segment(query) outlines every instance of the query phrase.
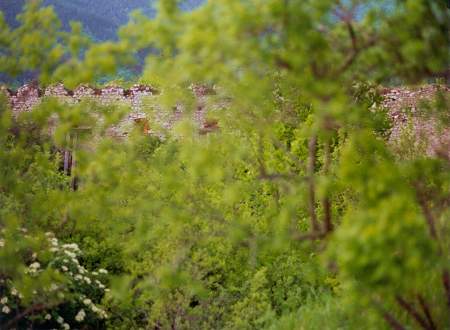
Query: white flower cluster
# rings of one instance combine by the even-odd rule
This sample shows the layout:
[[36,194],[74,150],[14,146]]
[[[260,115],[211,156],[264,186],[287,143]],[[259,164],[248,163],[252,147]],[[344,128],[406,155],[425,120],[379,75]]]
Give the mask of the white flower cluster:
[[25,271],[28,274],[32,275],[36,275],[43,270],[39,269],[41,268],[41,266],[39,262],[32,262]]
[[57,323],[59,323],[60,324],[62,329],[67,330],[71,329],[69,324],[65,322],[64,318],[60,316],[59,315],[56,319]]
[[11,310],[9,306],[7,305],[8,301],[8,297],[3,297],[0,299],[0,303],[2,307],[1,311],[5,314],[9,314]]
[[[81,250],[79,249],[78,245],[74,243],[70,244],[59,244],[58,240],[49,232],[47,235],[52,246],[52,250],[56,255],[55,261],[58,269],[64,273],[72,277],[78,284],[92,285],[101,290],[108,293],[109,289],[99,280],[94,277],[108,274],[107,270],[103,269],[99,269],[98,271],[89,272],[85,267],[81,266],[77,258],[81,254]],[[82,296],[80,300],[88,309],[81,309],[74,318],[78,322],[82,322],[87,315],[88,310],[92,312],[99,318],[104,319],[108,317],[107,313],[93,303],[91,299],[87,298],[86,296]]]
[[[11,287],[10,292],[9,292],[12,297],[12,301],[6,296],[0,298],[0,313],[7,314],[11,313],[11,307],[7,304],[10,303],[14,303],[13,301],[18,298],[23,298],[22,294],[14,287]],[[4,279],[0,280],[0,283],[4,285],[5,281]]]
[[108,274],[107,270],[103,269],[100,269],[89,274],[88,270],[79,264],[78,255],[82,253],[77,244],[74,243],[70,244],[64,244],[60,245],[57,239],[53,237],[53,234],[47,233],[48,238],[49,236],[49,241],[52,246],[51,251],[53,252],[58,256],[55,259],[57,265],[57,268],[64,273],[65,273],[74,278],[79,284],[84,283],[88,285],[95,284],[96,287],[106,292],[109,291],[104,284],[97,279],[92,278],[91,276],[97,277],[101,274]]
[[94,313],[101,319],[105,319],[109,317],[108,316],[106,312],[100,308],[95,305],[89,298],[84,298],[82,301],[82,303]]
[[[96,271],[90,272],[80,264],[78,258],[81,253],[81,251],[77,244],[60,244],[58,240],[53,233],[45,233],[50,244],[50,250],[54,255],[53,259],[48,266],[50,266],[68,277],[74,284],[88,286],[91,291],[93,289],[108,292],[109,290],[100,280],[99,278],[109,273],[104,269],[99,269]],[[83,322],[90,313],[96,318],[105,319],[108,317],[107,312],[94,304],[94,302],[85,295],[80,294],[77,299],[81,305],[86,307],[80,309],[73,320],[79,323]],[[33,252],[30,263],[24,272],[34,278],[47,267],[40,264],[37,259],[37,254]],[[53,316],[47,313],[42,315],[45,320],[49,321],[53,319],[59,324],[60,328],[66,330],[70,329],[70,322],[65,321],[63,317],[53,313]],[[45,292],[54,294],[56,293],[60,299],[64,298],[64,285],[57,283],[51,283],[50,287],[42,289]],[[8,306],[9,298],[0,296],[0,313],[7,314],[11,313],[11,307]],[[23,298],[17,289],[11,286],[9,295],[12,299]],[[0,238],[0,248],[5,247],[5,240]],[[34,290],[33,294],[37,295],[39,293]],[[6,281],[0,280],[1,284]]]
[[84,310],[85,309],[81,309],[77,314],[75,317],[75,320],[78,322],[82,322],[86,316],[86,314]]

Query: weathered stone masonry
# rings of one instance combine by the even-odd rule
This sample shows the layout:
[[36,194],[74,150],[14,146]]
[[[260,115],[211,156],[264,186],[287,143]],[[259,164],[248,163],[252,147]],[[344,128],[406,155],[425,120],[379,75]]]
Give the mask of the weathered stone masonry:
[[[170,129],[176,121],[180,119],[183,111],[181,106],[177,106],[174,111],[169,114],[165,113],[156,113],[156,118],[151,119],[157,122],[149,122],[146,113],[146,98],[154,97],[158,92],[149,86],[136,85],[128,89],[117,87],[107,87],[98,89],[82,85],[72,91],[68,90],[61,84],[48,87],[44,90],[39,89],[34,83],[22,86],[15,92],[1,87],[8,97],[15,117],[22,112],[29,111],[42,100],[42,96],[55,97],[68,104],[73,104],[87,98],[94,100],[104,105],[120,102],[130,107],[130,111],[120,124],[111,128],[109,133],[116,137],[124,137],[128,135],[128,129],[137,123],[143,123],[145,133],[150,133],[154,123],[163,128]],[[390,141],[393,145],[400,139],[405,129],[410,129],[417,145],[425,143],[426,147],[426,153],[430,155],[439,155],[450,158],[450,127],[439,127],[433,118],[422,116],[419,110],[421,101],[431,99],[438,91],[450,97],[450,87],[444,86],[429,85],[416,88],[385,88],[382,93],[384,98],[383,107],[387,108],[393,125],[390,136]],[[205,115],[204,98],[212,91],[202,86],[194,86],[192,90],[196,97],[199,105],[192,118],[199,128],[200,133],[206,133],[217,128],[217,122],[206,122]],[[447,114],[450,118],[450,108]]]
[[[426,111],[428,110],[422,108],[422,102],[432,100],[440,92],[446,99],[446,106],[450,101],[450,87],[445,85],[428,85],[414,88],[386,88],[382,93],[384,98],[383,105],[388,111],[392,124],[389,140],[392,145],[400,143],[405,133],[410,135],[412,144],[411,149],[421,150],[425,148],[425,154],[447,158],[450,162],[450,127],[448,124],[440,125],[436,123],[439,121]],[[443,109],[443,114],[450,122],[450,108]]]
[[[150,86],[135,85],[129,89],[112,86],[99,89],[84,85],[81,85],[72,91],[67,89],[61,84],[50,86],[43,90],[34,84],[28,84],[21,87],[15,92],[3,87],[1,88],[6,94],[9,99],[13,114],[16,118],[20,113],[31,111],[33,107],[39,104],[43,97],[54,97],[67,104],[75,104],[84,99],[90,99],[102,105],[107,105],[120,103],[130,108],[130,111],[124,119],[116,126],[111,128],[109,132],[112,136],[121,137],[128,135],[128,130],[136,123],[143,123],[146,133],[149,133],[151,124],[149,126],[146,111],[146,99],[153,97],[159,93]],[[156,118],[153,118],[157,125],[166,129],[170,129],[176,121],[180,119],[183,111],[181,106],[176,106],[173,112],[168,114],[156,112]],[[200,129],[204,128],[204,107],[200,105],[207,92],[206,88],[198,87],[193,87],[193,92],[199,101],[199,105],[193,116],[194,121],[196,122]]]

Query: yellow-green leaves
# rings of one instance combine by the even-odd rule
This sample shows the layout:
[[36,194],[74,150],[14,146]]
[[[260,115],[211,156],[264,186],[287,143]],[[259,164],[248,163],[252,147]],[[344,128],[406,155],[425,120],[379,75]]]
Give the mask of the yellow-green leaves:
[[[446,69],[448,32],[444,27],[449,14],[438,1],[412,0],[394,2],[386,11],[386,1],[248,0],[209,0],[193,12],[183,12],[175,0],[161,0],[154,20],[136,12],[119,34],[119,40],[97,43],[89,41],[79,24],[71,23],[71,32],[63,32],[52,9],[40,7],[38,2],[28,2],[18,29],[9,29],[0,16],[0,70],[12,74],[38,70],[41,83],[63,82],[67,88],[108,79],[147,56],[138,81],[155,84],[159,93],[139,100],[147,118],[134,126],[130,116],[128,137],[119,140],[106,136],[110,128],[130,112],[118,101],[107,107],[84,100],[66,103],[44,98],[39,106],[23,117],[11,119],[4,99],[0,105],[0,229],[27,225],[39,232],[52,228],[63,240],[77,240],[86,252],[80,262],[92,269],[102,264],[117,275],[111,308],[110,328],[245,329],[383,329],[383,317],[411,328],[415,321],[398,301],[408,300],[439,328],[448,328],[445,288],[440,281],[448,264],[449,164],[445,153],[427,156],[407,140],[399,152],[386,142],[390,132],[390,119],[381,107],[380,84],[395,81],[419,81]],[[0,247],[0,258],[10,263],[0,274],[18,278],[28,255],[15,261],[14,249],[33,245],[26,239],[15,241],[7,237],[7,247]],[[426,113],[435,115],[444,130],[448,122],[446,98],[430,104]],[[73,155],[76,165],[68,177],[66,164]],[[27,326],[35,319],[25,319]]]

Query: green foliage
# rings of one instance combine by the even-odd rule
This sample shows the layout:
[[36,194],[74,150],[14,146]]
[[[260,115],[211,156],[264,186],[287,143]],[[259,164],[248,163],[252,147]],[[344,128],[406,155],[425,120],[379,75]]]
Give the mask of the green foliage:
[[[395,80],[414,83],[445,70],[447,55],[441,46],[449,38],[444,28],[449,13],[442,3],[422,0],[398,1],[386,12],[384,2],[354,1],[343,4],[333,1],[238,1],[212,0],[191,13],[183,13],[174,0],[160,1],[155,21],[136,13],[121,31],[119,41],[91,45],[83,36],[79,25],[74,24],[72,33],[57,32],[59,24],[52,10],[31,2],[25,9],[20,28],[0,33],[0,66],[12,74],[38,68],[42,84],[62,80],[68,87],[90,82],[123,69],[137,51],[152,47],[156,51],[148,56],[141,80],[153,83],[162,92],[147,102],[151,127],[162,138],[144,135],[140,126],[122,142],[108,136],[108,128],[120,121],[130,110],[120,104],[105,106],[86,101],[71,105],[46,97],[31,113],[13,118],[5,99],[0,101],[0,229],[0,275],[2,292],[11,300],[12,285],[24,285],[30,293],[17,303],[18,310],[0,315],[14,326],[51,323],[59,315],[72,322],[83,307],[84,323],[69,323],[73,327],[127,329],[381,329],[391,326],[443,328],[450,326],[445,298],[449,293],[444,284],[448,273],[450,164],[445,154],[419,154],[388,144],[391,122],[380,106],[379,84]],[[52,320],[19,313],[37,307],[32,292],[56,281],[65,288],[65,297],[41,296],[58,305],[47,308]],[[65,266],[61,254],[45,250],[47,231],[54,232],[59,241],[77,243],[84,252]],[[92,275],[100,266],[111,272],[111,292],[105,295],[97,282],[77,283],[77,262]],[[162,110],[168,117],[175,106],[183,106],[186,116],[170,131],[157,129],[153,119]],[[202,106],[209,108],[208,120],[217,121],[218,128],[204,135],[187,117]],[[445,96],[429,104],[429,115],[446,127]],[[61,171],[64,154],[70,150],[77,163],[70,173]],[[79,303],[86,297],[108,313],[108,320]],[[188,88],[195,84],[210,88],[213,93],[196,99]],[[39,258],[39,277],[23,273]],[[358,20],[354,18],[363,4],[369,7]],[[24,228],[31,234],[23,235],[16,228]]]

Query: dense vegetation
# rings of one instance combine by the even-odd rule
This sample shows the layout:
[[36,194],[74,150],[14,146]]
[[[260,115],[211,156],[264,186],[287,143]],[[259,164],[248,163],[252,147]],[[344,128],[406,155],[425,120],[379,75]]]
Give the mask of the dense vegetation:
[[[0,15],[0,72],[14,76],[30,71],[37,72],[41,86],[61,81],[69,88],[114,74],[133,63],[135,53],[152,47],[139,82],[150,84],[162,92],[152,100],[160,111],[172,111],[175,104],[183,104],[188,114],[201,106],[209,107],[209,120],[218,122],[219,129],[204,135],[187,119],[162,138],[142,134],[140,129],[120,143],[106,135],[105,130],[128,111],[119,105],[107,106],[85,102],[68,105],[47,98],[31,112],[14,119],[3,95],[0,104],[0,322],[2,328],[153,329],[441,329],[450,328],[449,222],[450,210],[450,160],[447,152],[427,154],[406,139],[394,150],[387,140],[391,123],[380,105],[379,85],[391,83],[420,83],[447,70],[449,12],[444,1],[412,0],[393,1],[269,0],[212,0],[192,12],[181,12],[175,0],[160,0],[155,20],[137,14],[121,29],[119,40],[93,44],[83,33],[81,25],[73,24],[70,32],[63,30],[55,12],[33,0],[27,4],[16,28],[10,28]],[[437,99],[422,107],[439,127],[449,127],[449,96],[437,94]],[[72,152],[77,163],[70,173],[62,166],[64,150]],[[188,89],[193,84],[204,86],[209,95],[199,100]]]

